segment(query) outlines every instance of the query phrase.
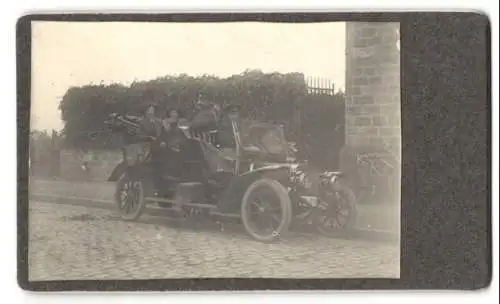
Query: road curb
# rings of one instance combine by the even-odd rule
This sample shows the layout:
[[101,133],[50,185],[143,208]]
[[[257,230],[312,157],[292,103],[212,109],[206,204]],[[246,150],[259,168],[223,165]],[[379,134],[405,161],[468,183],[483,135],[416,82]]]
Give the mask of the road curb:
[[[100,199],[72,196],[67,196],[44,193],[31,193],[29,196],[30,200],[66,205],[69,205],[94,208],[108,210],[115,210],[114,201]],[[354,239],[352,238],[376,241],[399,242],[400,238],[398,234],[391,231],[373,229],[355,228],[338,237],[345,239]]]
[[42,193],[34,193],[29,195],[29,199],[44,202],[54,203],[66,205],[73,205],[78,206],[91,207],[101,209],[111,210],[114,209],[113,201],[109,200],[105,200],[90,198],[81,197],[73,196],[66,196],[50,194]]

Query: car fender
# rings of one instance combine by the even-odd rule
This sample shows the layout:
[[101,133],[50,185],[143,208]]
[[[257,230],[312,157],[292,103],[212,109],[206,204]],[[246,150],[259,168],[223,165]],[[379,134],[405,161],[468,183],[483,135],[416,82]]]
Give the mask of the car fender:
[[125,162],[120,162],[114,169],[108,179],[108,181],[113,182],[115,182],[119,180],[122,175],[126,173],[134,176],[134,178],[141,178],[148,177],[150,173],[151,175],[150,169],[148,165],[144,163],[138,163],[131,165]]
[[239,213],[243,197],[248,187],[256,180],[260,178],[267,178],[276,180],[283,184],[286,188],[289,186],[290,179],[289,181],[290,172],[288,166],[276,165],[271,165],[252,170],[233,178],[224,192],[222,198],[221,211],[224,212],[235,213],[233,212]]
[[112,172],[108,178],[109,183],[110,182],[114,182],[118,181],[121,176],[126,172],[128,166],[127,165],[125,162],[121,162],[116,166],[115,167]]

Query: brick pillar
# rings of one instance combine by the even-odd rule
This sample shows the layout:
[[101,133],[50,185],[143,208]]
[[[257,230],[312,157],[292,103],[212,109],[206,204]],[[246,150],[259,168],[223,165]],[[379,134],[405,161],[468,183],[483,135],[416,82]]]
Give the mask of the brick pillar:
[[346,146],[355,148],[362,146],[377,147],[387,145],[393,148],[393,154],[400,159],[400,139],[401,125],[400,102],[400,72],[399,31],[399,23],[352,22],[346,24]]

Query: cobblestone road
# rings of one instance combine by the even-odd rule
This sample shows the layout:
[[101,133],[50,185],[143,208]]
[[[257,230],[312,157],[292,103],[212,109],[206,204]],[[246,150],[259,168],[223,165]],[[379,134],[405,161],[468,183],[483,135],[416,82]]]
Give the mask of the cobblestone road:
[[112,211],[82,207],[30,201],[29,272],[30,280],[127,279],[141,279],[211,277],[249,277],[300,278],[399,277],[399,247],[392,244],[355,240],[329,239],[313,235],[294,235],[277,244],[261,244],[250,239],[238,228],[231,228],[221,232],[213,226],[184,223],[181,228],[167,224],[165,219],[145,216],[141,222],[126,222],[116,219]]

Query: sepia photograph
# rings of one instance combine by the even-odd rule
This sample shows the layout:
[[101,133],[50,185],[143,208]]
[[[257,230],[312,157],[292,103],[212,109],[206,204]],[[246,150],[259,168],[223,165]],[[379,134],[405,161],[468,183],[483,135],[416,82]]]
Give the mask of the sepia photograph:
[[335,22],[297,23],[247,22],[167,22],[31,21],[31,96],[29,154],[28,274],[30,282],[64,280],[133,280],[199,278],[278,278],[295,279],[400,278],[401,158],[401,82],[399,22]]

